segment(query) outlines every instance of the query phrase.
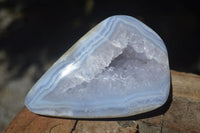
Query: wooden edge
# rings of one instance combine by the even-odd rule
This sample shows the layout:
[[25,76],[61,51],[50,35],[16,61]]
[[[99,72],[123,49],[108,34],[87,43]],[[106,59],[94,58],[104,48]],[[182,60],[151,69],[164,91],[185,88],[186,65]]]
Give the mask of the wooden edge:
[[25,106],[16,116],[5,131],[5,133],[12,133],[16,132],[17,133],[23,132],[24,133],[57,133],[70,133],[73,128],[74,128],[75,124],[75,120],[65,119],[49,117],[41,116],[30,112]]
[[173,97],[179,97],[187,99],[190,101],[196,102],[200,102],[200,76],[195,74],[180,72],[176,72],[178,71],[171,70],[172,83],[173,91]]

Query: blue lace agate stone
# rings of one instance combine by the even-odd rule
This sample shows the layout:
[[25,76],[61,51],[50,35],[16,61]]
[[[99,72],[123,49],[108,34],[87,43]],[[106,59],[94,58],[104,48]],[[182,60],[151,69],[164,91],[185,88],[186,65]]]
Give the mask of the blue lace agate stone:
[[26,107],[31,111],[37,114],[61,117],[84,118],[103,118],[124,117],[139,114],[153,110],[163,105],[168,98],[170,86],[170,74],[167,50],[162,40],[152,29],[133,17],[121,15],[118,15],[107,18],[92,29],[76,43],[44,74],[28,93],[25,100]]

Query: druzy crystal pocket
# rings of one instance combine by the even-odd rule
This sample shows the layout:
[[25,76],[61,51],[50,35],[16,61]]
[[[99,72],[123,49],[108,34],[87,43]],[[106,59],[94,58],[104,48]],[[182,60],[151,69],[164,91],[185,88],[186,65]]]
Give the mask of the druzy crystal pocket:
[[162,40],[154,31],[144,24],[133,17],[120,15],[109,17],[100,23],[85,35],[75,44],[42,76],[29,92],[25,100],[25,104],[30,111],[38,114],[62,117],[85,118],[101,118],[122,117],[129,116],[153,110],[163,105],[168,98],[170,85],[170,75],[167,50]]

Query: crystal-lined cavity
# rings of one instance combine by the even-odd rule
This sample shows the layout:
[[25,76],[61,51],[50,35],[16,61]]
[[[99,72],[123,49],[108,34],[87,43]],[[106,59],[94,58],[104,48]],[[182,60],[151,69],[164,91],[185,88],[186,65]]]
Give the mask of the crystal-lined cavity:
[[133,115],[146,112],[157,108],[163,105],[168,98],[170,85],[170,75],[167,51],[162,39],[151,29],[141,22],[130,16],[119,15],[107,18],[91,30],[84,36],[55,63],[40,79],[33,87],[28,94],[25,100],[25,104],[29,110],[38,114],[62,117],[85,118],[100,118],[121,117]]

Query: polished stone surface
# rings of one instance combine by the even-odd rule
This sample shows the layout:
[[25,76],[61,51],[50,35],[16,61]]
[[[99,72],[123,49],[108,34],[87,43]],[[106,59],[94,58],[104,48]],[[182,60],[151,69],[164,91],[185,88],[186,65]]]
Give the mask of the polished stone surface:
[[150,28],[138,20],[129,16],[120,15],[107,18],[91,30],[84,36],[57,61],[40,79],[33,87],[28,94],[25,100],[25,104],[29,110],[38,114],[62,117],[85,118],[100,118],[123,117],[146,112],[157,108],[163,105],[168,98],[170,85],[170,75],[167,51],[162,39]]

